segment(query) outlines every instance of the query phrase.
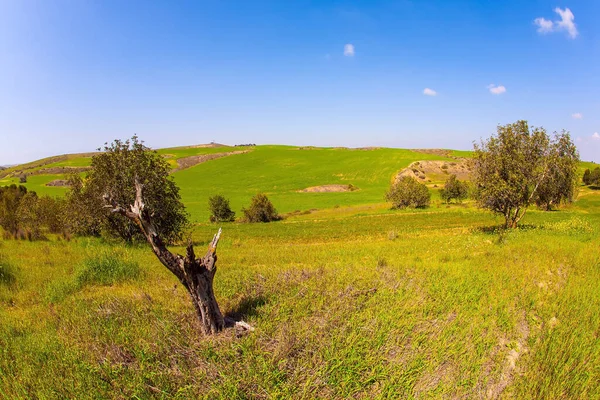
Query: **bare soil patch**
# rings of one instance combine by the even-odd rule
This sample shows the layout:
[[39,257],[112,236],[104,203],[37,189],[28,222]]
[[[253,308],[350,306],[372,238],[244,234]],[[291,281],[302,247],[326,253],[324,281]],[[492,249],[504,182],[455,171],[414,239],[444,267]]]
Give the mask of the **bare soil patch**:
[[45,186],[58,187],[65,187],[69,186],[68,183],[68,181],[63,179],[57,179],[47,183],[46,184]]
[[357,190],[359,189],[352,185],[334,184],[328,184],[330,185],[325,185],[310,187],[301,190],[298,192],[311,193],[315,193],[336,192],[348,192]]
[[451,156],[451,152],[450,150],[442,149],[412,149],[412,151],[413,151],[426,154],[432,154],[445,157],[449,157]]
[[178,167],[171,171],[174,172],[181,170],[186,169],[204,162],[232,155],[239,154],[247,153],[251,150],[238,150],[240,151],[235,151],[220,153],[198,155],[181,158],[177,160]]
[[472,173],[473,169],[471,164],[471,160],[467,159],[458,159],[455,161],[419,161],[411,163],[408,167],[400,171],[395,178],[396,181],[402,177],[407,176],[423,181],[442,180],[444,176],[456,175],[457,178],[461,180],[470,180],[472,177]]

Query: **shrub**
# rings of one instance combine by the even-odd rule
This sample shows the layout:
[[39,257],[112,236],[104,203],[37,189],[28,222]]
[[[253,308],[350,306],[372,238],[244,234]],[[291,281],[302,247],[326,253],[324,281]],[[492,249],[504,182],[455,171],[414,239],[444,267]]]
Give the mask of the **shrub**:
[[249,208],[243,208],[242,211],[244,214],[244,218],[246,222],[267,222],[276,221],[281,219],[273,205],[266,195],[262,194],[256,194],[252,199]]
[[468,197],[469,188],[466,182],[461,181],[456,179],[456,175],[451,175],[446,181],[444,187],[440,191],[440,195],[442,199],[447,203],[454,199],[460,202]]
[[583,183],[586,185],[596,185],[600,184],[600,167],[598,167],[591,171],[588,169],[584,172],[583,179]]
[[591,171],[588,169],[587,168],[584,172],[582,180],[584,185],[588,185],[591,183],[590,179]]
[[112,285],[119,282],[136,279],[140,276],[141,272],[140,268],[137,262],[126,259],[118,253],[110,252],[104,252],[92,257],[87,258],[78,268],[76,272],[76,281],[79,287],[89,284]]
[[386,195],[386,199],[392,203],[394,208],[402,209],[407,207],[422,208],[428,207],[430,203],[430,194],[428,188],[411,177],[406,176],[401,178],[396,182],[392,186]]
[[212,222],[227,222],[234,221],[235,217],[235,212],[230,209],[229,201],[224,196],[220,195],[216,195],[209,198],[208,202],[211,213],[210,220]]
[[25,174],[23,174],[19,176],[19,183],[27,183],[27,175]]
[[21,200],[27,193],[27,189],[22,185],[17,186],[13,184],[9,186],[0,187],[0,225],[6,232],[6,233],[15,237],[17,236],[19,229],[19,221],[17,213]]

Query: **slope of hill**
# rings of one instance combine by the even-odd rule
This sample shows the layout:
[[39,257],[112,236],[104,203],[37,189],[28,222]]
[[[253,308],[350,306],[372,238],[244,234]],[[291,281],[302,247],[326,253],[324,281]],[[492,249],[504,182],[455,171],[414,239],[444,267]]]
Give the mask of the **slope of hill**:
[[[454,160],[455,152],[449,150],[439,151],[423,150],[417,151],[386,148],[368,148],[362,149],[279,146],[229,146],[212,144],[161,149],[157,152],[165,157],[173,168],[175,179],[181,189],[182,197],[194,221],[203,221],[208,218],[207,199],[214,194],[222,194],[231,199],[232,206],[238,213],[256,193],[262,192],[268,195],[281,213],[326,208],[374,203],[381,203],[390,183],[398,171],[419,160]],[[84,173],[90,164],[93,153],[51,157],[7,169],[0,174],[0,185],[18,183],[20,175],[27,174],[27,188],[40,194],[63,195],[68,188],[61,186],[49,186],[52,182],[65,179],[69,173]],[[325,185],[351,185],[358,190],[337,192],[324,191],[320,192],[310,191],[303,193],[303,189]]]

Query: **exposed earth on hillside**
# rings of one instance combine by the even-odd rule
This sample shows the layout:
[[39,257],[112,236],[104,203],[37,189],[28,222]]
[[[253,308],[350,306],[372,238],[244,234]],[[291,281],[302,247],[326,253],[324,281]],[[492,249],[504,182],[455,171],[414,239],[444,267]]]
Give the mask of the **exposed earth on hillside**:
[[65,187],[69,186],[68,183],[68,181],[63,179],[57,179],[47,183],[46,186],[57,187]]
[[315,193],[336,192],[346,192],[355,191],[359,189],[351,184],[344,185],[340,184],[328,184],[330,185],[325,185],[310,187],[303,189],[298,192],[311,193]]
[[457,178],[461,180],[470,180],[472,176],[472,169],[471,160],[458,158],[457,161],[435,161],[431,160],[425,161],[417,161],[412,163],[406,168],[400,171],[395,177],[395,181],[399,180],[401,177],[408,176],[424,181],[435,181],[446,180],[445,176],[456,175]]
[[251,150],[242,150],[238,151],[234,151],[221,153],[207,154],[196,155],[177,159],[177,167],[171,171],[174,172],[185,169],[189,168],[196,165],[207,161],[216,159],[232,155],[247,153]]

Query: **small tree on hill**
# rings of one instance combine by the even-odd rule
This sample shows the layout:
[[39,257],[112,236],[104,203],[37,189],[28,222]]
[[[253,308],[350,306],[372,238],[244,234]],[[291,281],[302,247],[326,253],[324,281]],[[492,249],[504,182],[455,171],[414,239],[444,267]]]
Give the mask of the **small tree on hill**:
[[[564,160],[573,156],[563,154],[557,150],[561,148],[560,142],[564,141],[570,149],[572,143],[568,134],[558,135],[556,140],[552,142],[543,127],[530,129],[526,121],[517,121],[516,123],[498,126],[497,134],[479,144],[475,144],[475,180],[477,187],[477,195],[480,206],[502,215],[505,219],[505,228],[515,228],[526,212],[530,204],[536,200],[540,194],[539,190],[547,185],[552,186],[553,165],[558,164],[558,175],[569,175],[563,169],[562,165],[569,165],[572,160]],[[561,196],[568,196],[562,184],[558,190]],[[553,188],[549,191],[556,193]]]
[[469,188],[466,182],[463,182],[457,179],[456,175],[450,175],[446,181],[444,187],[440,191],[440,195],[442,199],[447,203],[454,199],[460,202],[468,197]]
[[231,210],[228,200],[224,196],[220,195],[216,195],[209,198],[208,202],[211,213],[210,220],[212,222],[229,222],[234,221],[235,217],[235,212]]
[[250,206],[247,209],[243,207],[242,211],[247,222],[268,222],[280,220],[281,218],[273,205],[266,195],[259,193],[252,198]]
[[587,168],[584,172],[582,180],[584,185],[590,185],[591,181],[590,182],[591,171],[588,169]]
[[584,184],[587,185],[599,185],[600,183],[600,167],[596,167],[593,171],[586,170],[586,173],[588,173],[588,175],[586,179],[586,174],[584,172]]
[[386,195],[386,199],[392,203],[394,208],[400,209],[409,207],[420,208],[424,208],[429,206],[431,196],[427,186],[418,182],[411,177],[405,176],[402,177],[393,184]]

